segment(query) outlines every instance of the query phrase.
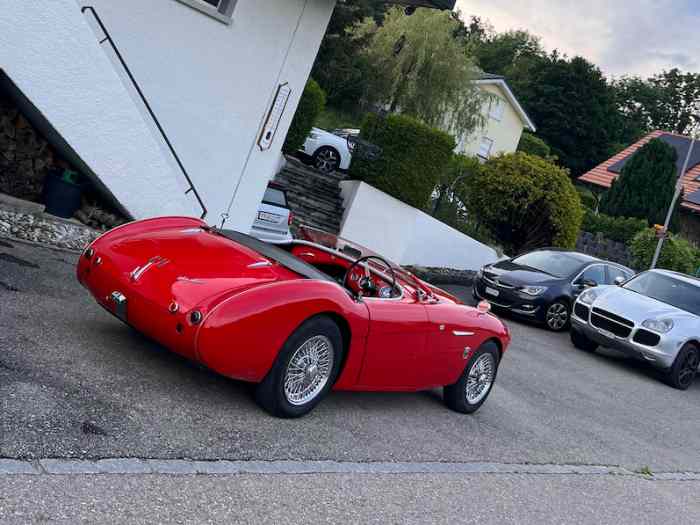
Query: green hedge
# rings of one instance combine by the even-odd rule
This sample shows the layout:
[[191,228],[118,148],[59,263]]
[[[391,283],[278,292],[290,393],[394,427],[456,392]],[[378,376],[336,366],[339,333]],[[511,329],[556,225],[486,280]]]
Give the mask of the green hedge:
[[370,113],[365,119],[362,128],[361,138],[381,148],[382,152],[378,159],[368,160],[355,156],[350,169],[350,178],[363,181],[416,208],[423,209],[428,205],[431,194],[449,165],[455,145],[453,137],[442,131],[430,127],[414,118],[403,115],[392,114],[384,118]]
[[531,133],[523,132],[517,148],[518,151],[532,155],[535,155],[544,158],[548,158],[551,153],[551,149],[544,140]]
[[637,218],[615,217],[603,214],[596,214],[590,210],[586,210],[582,225],[582,230],[594,234],[601,233],[605,238],[627,244],[641,231],[648,227],[646,220]]
[[[694,275],[700,265],[700,250],[686,240],[675,235],[671,234],[664,244],[657,267]],[[655,230],[650,227],[636,234],[630,245],[634,265],[638,270],[649,269],[658,241]]]
[[303,145],[320,113],[324,110],[326,101],[326,94],[316,81],[310,79],[307,83],[292,122],[282,149],[286,153],[292,153],[300,149]]
[[466,180],[465,204],[471,217],[487,228],[508,253],[515,254],[546,246],[573,248],[580,232],[583,210],[580,198],[570,179],[568,171],[540,157],[519,152],[493,158],[486,162],[480,172]]

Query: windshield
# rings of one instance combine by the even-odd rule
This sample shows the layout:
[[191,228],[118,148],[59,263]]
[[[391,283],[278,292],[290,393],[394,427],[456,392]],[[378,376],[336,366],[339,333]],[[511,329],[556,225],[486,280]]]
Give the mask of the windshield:
[[519,265],[528,267],[559,278],[563,278],[571,275],[581,268],[582,262],[580,259],[565,252],[547,251],[535,251],[515,258],[512,262]]
[[282,207],[285,208],[287,207],[287,202],[285,193],[280,189],[268,186],[265,192],[263,199],[264,203]]
[[700,284],[694,285],[685,281],[668,275],[651,272],[641,274],[624,284],[624,288],[657,300],[698,316],[700,316]]

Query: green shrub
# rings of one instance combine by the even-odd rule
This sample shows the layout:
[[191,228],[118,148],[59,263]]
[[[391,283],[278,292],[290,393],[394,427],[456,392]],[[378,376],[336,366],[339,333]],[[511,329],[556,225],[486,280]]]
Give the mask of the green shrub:
[[[657,267],[694,275],[700,263],[700,250],[686,240],[672,234],[664,242]],[[650,267],[658,241],[655,230],[650,227],[636,234],[630,245],[634,266],[641,271]]]
[[[677,154],[674,148],[659,139],[653,139],[635,153],[624,166],[619,176],[613,183],[610,190],[602,197],[600,211],[613,216],[634,217],[646,219],[648,225],[663,224],[676,187],[677,177]],[[678,219],[673,222],[672,230],[677,230]]]
[[583,213],[583,208],[578,194],[569,178],[568,171],[542,158],[520,152],[493,158],[486,162],[480,172],[467,180],[466,205],[471,217],[487,228],[508,253],[515,254],[528,250],[546,246],[573,248],[579,234]]
[[370,160],[355,156],[350,169],[350,178],[363,181],[416,208],[423,209],[428,205],[431,194],[445,172],[452,156],[455,145],[454,138],[444,132],[430,127],[414,118],[403,115],[392,114],[385,118],[371,114],[366,117],[362,129],[361,137],[381,148],[382,152],[378,159]]
[[531,133],[523,132],[517,148],[518,151],[532,155],[535,155],[544,158],[548,158],[551,153],[551,149],[544,140]]
[[627,244],[634,238],[636,234],[648,227],[646,220],[637,218],[614,217],[603,214],[596,214],[590,210],[586,209],[581,229],[584,231],[595,234],[600,233],[608,239]]
[[316,81],[309,79],[304,90],[292,122],[282,149],[286,153],[293,153],[302,147],[320,113],[325,109],[326,97],[325,93]]
[[590,210],[595,210],[598,206],[598,197],[588,188],[584,186],[580,185],[576,185],[575,187],[578,192],[584,207]]

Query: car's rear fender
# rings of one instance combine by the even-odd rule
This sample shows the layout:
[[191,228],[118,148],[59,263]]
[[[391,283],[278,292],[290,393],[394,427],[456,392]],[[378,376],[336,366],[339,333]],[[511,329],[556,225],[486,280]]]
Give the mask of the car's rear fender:
[[195,352],[198,360],[204,365],[225,376],[246,381],[258,382],[263,379],[273,364],[281,348],[290,335],[306,320],[317,315],[327,314],[332,318],[342,318],[346,323],[344,328],[349,331],[347,338],[349,342],[341,382],[353,383],[358,376],[364,355],[365,343],[368,330],[368,313],[365,305],[355,301],[336,283],[303,279],[302,280],[284,281],[258,286],[228,297],[212,308],[205,317],[195,337]]

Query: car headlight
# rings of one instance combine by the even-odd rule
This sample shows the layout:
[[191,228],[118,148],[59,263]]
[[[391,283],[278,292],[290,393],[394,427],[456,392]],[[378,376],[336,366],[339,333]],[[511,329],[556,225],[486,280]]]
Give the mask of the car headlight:
[[544,293],[547,289],[547,287],[539,286],[525,286],[521,288],[520,287],[519,291],[527,295],[534,296],[538,296]]
[[480,279],[483,278],[483,273],[484,275],[483,268],[482,268],[478,270],[476,274],[476,279]]
[[585,291],[580,295],[578,301],[588,306],[592,305],[597,298],[599,294],[599,289],[593,288]]
[[673,328],[674,324],[671,319],[647,319],[642,324],[643,327],[656,332],[664,334],[668,332]]

